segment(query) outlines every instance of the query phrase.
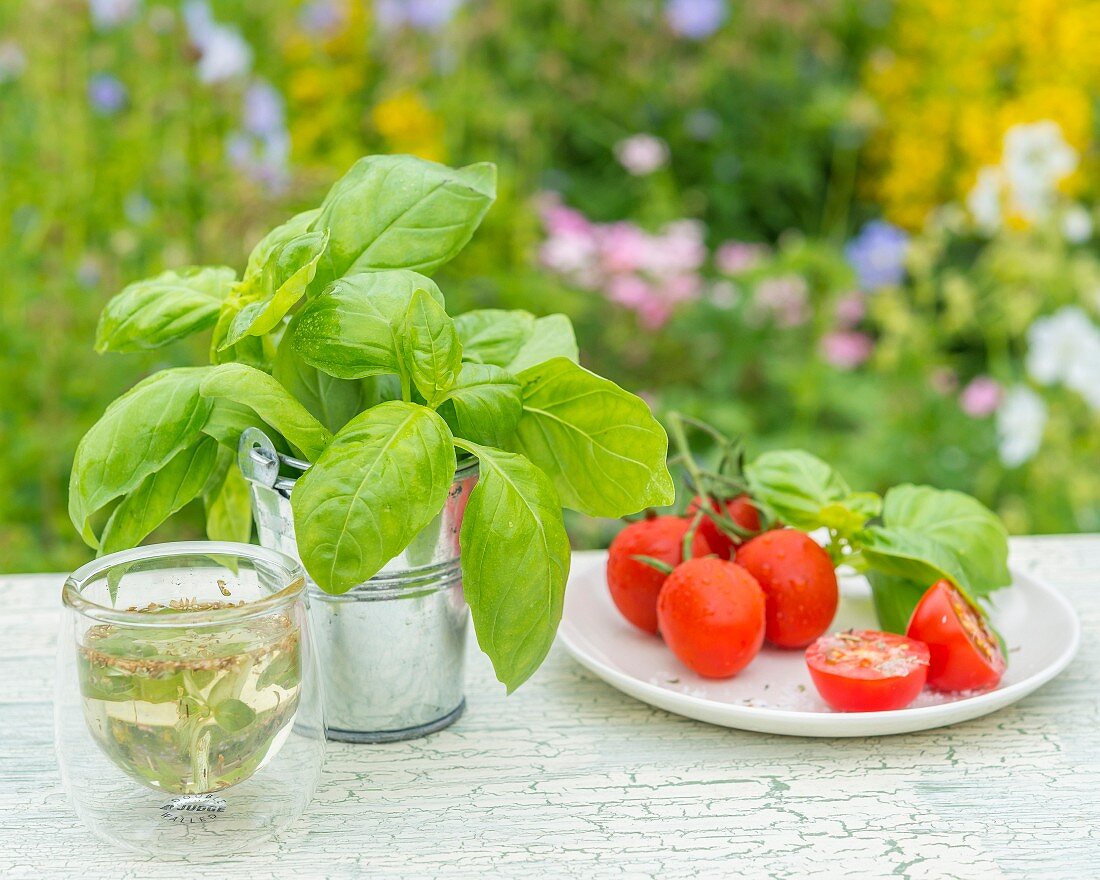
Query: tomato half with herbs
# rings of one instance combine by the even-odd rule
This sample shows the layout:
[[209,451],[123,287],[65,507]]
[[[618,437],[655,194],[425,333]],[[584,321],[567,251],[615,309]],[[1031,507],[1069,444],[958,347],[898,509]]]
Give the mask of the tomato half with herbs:
[[849,630],[819,637],[806,651],[806,662],[812,679],[823,700],[835,710],[847,712],[883,711],[904,708],[915,699],[925,684],[929,661],[929,648],[918,640],[895,634],[870,630]]
[[927,590],[916,607],[908,624],[907,635],[928,644],[930,659],[927,682],[930,687],[942,691],[988,690],[999,683],[1006,667],[1006,661],[997,638],[988,625],[982,612],[971,604],[963,594],[949,581],[940,579]]
[[[713,510],[727,517],[748,532],[759,532],[761,527],[759,514],[749,495],[743,493],[723,502],[711,498],[711,505]],[[723,559],[733,559],[736,545],[735,539],[722,530],[710,517],[704,517],[699,523],[699,530],[716,554]],[[692,517],[701,505],[701,497],[696,495],[687,509],[687,517]]]
[[765,601],[763,592],[753,577],[744,569],[734,563],[713,557],[687,560],[674,570],[661,589],[657,609],[660,631],[666,643],[678,659],[702,677],[725,678],[735,675],[755,657],[763,643],[765,624]]
[[[630,623],[651,634],[656,634],[658,630],[656,609],[658,596],[668,574],[637,558],[641,556],[654,559],[672,569],[682,561],[682,544],[690,524],[690,520],[673,516],[659,516],[632,523],[624,528],[610,544],[607,567],[607,580],[612,599],[619,611]],[[692,557],[704,556],[713,552],[705,538],[696,530],[691,549]]]

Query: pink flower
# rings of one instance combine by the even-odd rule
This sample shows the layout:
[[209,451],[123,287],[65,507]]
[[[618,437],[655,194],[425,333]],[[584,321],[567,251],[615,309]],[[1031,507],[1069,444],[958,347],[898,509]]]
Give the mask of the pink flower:
[[804,279],[798,275],[791,274],[765,279],[758,283],[753,293],[753,306],[758,319],[772,319],[781,327],[790,328],[798,326],[806,322],[811,315],[808,297],[808,288]]
[[1001,384],[989,376],[979,376],[972,380],[962,391],[959,398],[960,406],[964,413],[973,418],[984,418],[993,414],[1001,403],[1003,396],[1003,390]]
[[650,134],[640,133],[619,141],[614,148],[616,156],[621,165],[633,176],[645,176],[653,173],[666,165],[669,159],[669,149],[665,140]]
[[854,291],[841,298],[836,304],[836,320],[841,327],[850,328],[858,324],[865,317],[866,309],[863,295],[859,291]]
[[696,271],[706,262],[705,227],[700,221],[686,219],[673,222],[666,225],[659,236],[655,237],[647,254],[646,267],[655,274],[673,274]]
[[574,234],[581,235],[591,235],[593,231],[593,224],[580,212],[563,204],[560,197],[557,193],[550,192],[541,194],[537,200],[537,204],[541,220],[548,233],[552,235]]
[[646,233],[634,224],[624,221],[603,226],[599,228],[598,238],[599,242],[601,267],[608,273],[620,273],[636,271],[643,266],[653,248],[650,238]]
[[767,245],[730,240],[719,246],[715,253],[715,264],[722,274],[735,275],[748,271],[759,265],[768,254]]
[[821,351],[826,361],[839,369],[846,370],[854,369],[866,361],[872,352],[874,343],[870,336],[864,333],[853,331],[834,331],[824,336],[821,341]]

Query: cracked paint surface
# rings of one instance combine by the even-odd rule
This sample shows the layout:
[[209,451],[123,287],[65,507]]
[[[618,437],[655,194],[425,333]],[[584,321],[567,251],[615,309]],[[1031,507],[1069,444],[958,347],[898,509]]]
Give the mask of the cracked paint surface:
[[1086,640],[1074,664],[1038,693],[991,716],[945,729],[867,740],[797,739],[728,730],[684,719],[635,701],[592,677],[558,648],[530,683],[508,699],[472,643],[467,714],[452,728],[416,742],[368,746],[332,744],[321,787],[307,814],[281,839],[231,861],[197,866],[131,859],[90,838],[68,806],[59,782],[52,745],[52,676],[60,576],[0,577],[0,734],[0,878],[176,878],[185,876],[264,878],[365,877],[426,878],[520,878],[725,877],[812,880],[842,876],[920,880],[1100,877],[1100,651],[1089,638],[1100,631],[1100,537],[1013,539],[1013,561],[1063,590],[1081,615]]

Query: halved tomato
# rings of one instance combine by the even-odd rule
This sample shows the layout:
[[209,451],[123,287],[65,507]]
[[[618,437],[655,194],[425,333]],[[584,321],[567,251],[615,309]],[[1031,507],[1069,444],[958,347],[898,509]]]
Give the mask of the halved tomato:
[[915,699],[925,683],[929,660],[928,647],[917,640],[896,634],[869,630],[850,630],[820,637],[806,650],[806,661],[812,679],[823,700],[835,710],[848,712],[881,711],[903,708]]
[[941,579],[927,590],[916,607],[908,624],[907,635],[928,644],[930,655],[927,683],[930,687],[942,691],[986,690],[997,686],[1007,665],[998,640],[989,627],[982,612],[971,604],[951,582]]

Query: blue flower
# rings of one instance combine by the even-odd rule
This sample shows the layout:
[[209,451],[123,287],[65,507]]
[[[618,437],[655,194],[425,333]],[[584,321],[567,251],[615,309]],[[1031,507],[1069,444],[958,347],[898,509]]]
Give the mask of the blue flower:
[[394,29],[404,25],[425,32],[435,32],[447,25],[465,2],[465,0],[375,0],[375,17],[383,29]]
[[91,78],[88,85],[88,98],[95,112],[103,116],[112,116],[125,106],[128,94],[125,86],[114,75],[107,73],[98,73]]
[[285,132],[285,102],[279,91],[267,81],[258,78],[246,91],[244,98],[244,127],[250,133],[261,137]]
[[850,241],[845,249],[845,256],[857,274],[861,287],[867,292],[872,292],[883,287],[901,284],[905,274],[905,258],[910,238],[904,231],[884,221],[873,221],[866,224],[857,236]]
[[667,0],[665,7],[665,17],[672,30],[680,36],[696,40],[704,39],[712,35],[726,21],[728,10],[726,0]]

